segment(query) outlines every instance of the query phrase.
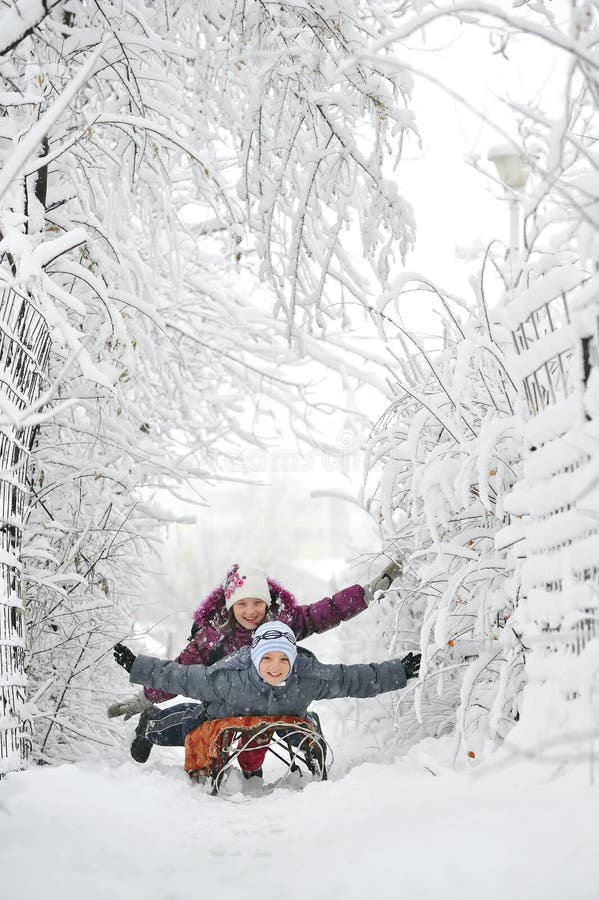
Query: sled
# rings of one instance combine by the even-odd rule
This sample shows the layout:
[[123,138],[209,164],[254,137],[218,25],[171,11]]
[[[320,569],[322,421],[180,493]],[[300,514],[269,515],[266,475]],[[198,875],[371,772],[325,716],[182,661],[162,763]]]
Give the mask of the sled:
[[297,775],[310,774],[311,780],[322,781],[327,779],[327,744],[321,732],[318,717],[311,713],[311,717],[277,716],[257,716],[233,717],[205,722],[188,734],[185,743],[185,770],[193,781],[209,784],[211,794],[218,795],[227,771],[240,759],[247,762],[252,755],[261,761],[267,752],[283,763],[283,775],[277,780],[276,785],[280,784],[291,774]]

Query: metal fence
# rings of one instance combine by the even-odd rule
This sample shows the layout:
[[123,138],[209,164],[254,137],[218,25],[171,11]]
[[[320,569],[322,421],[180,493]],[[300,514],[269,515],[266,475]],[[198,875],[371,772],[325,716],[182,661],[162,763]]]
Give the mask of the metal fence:
[[26,693],[25,657],[26,646],[22,589],[21,550],[23,519],[28,494],[27,475],[30,452],[35,439],[36,428],[25,421],[27,413],[40,395],[47,371],[50,349],[50,338],[46,322],[31,299],[9,288],[0,293],[0,379],[3,409],[0,413],[0,503],[1,525],[0,556],[0,773],[24,767],[31,751],[31,721],[24,712]]
[[599,499],[594,488],[599,478],[599,430],[586,401],[590,375],[599,363],[599,301],[592,297],[574,302],[563,292],[533,310],[527,309],[512,336],[520,361],[520,374],[529,412],[527,432],[529,455],[525,462],[525,477],[532,504],[527,529],[527,557],[523,567],[524,588],[534,600],[535,618],[546,634],[549,648],[558,644],[577,655],[599,634],[597,616],[599,589]]

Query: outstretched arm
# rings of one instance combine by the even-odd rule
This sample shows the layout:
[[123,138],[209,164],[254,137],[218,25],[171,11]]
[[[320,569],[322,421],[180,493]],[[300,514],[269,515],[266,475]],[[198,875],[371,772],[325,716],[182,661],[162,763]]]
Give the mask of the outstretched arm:
[[313,604],[299,605],[294,609],[290,625],[294,631],[298,640],[302,640],[312,634],[325,632],[354,617],[367,608],[363,588],[356,584],[340,591]]
[[208,701],[215,700],[217,696],[213,688],[212,679],[208,677],[208,667],[201,665],[188,666],[169,661],[147,656],[137,656],[130,669],[130,679],[132,683],[160,689],[170,692],[176,695],[180,694],[194,699]]
[[327,631],[363,612],[381,591],[386,591],[402,571],[401,564],[392,562],[369,583],[363,586],[356,584],[342,590],[313,604],[300,605],[295,608],[290,624],[299,641],[313,634]]
[[409,654],[404,661],[397,659],[376,663],[353,665],[323,665],[320,689],[317,699],[328,699],[346,697],[367,698],[406,687],[408,678],[418,675],[420,655]]
[[[215,628],[205,627],[197,630],[187,645],[175,659],[175,662],[188,666],[193,665],[209,665],[211,655],[222,636]],[[145,687],[144,692],[147,699],[153,703],[160,703],[173,698],[176,694],[150,687]]]

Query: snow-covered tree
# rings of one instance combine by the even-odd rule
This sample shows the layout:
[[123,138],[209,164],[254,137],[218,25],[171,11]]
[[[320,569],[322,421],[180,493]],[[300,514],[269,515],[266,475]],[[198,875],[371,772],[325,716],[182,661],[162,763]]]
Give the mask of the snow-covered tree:
[[[249,406],[265,394],[301,421],[305,414],[300,379],[281,371],[285,340],[326,312],[343,323],[343,298],[364,296],[367,281],[352,265],[344,238],[360,233],[377,278],[384,282],[391,255],[404,253],[412,237],[411,212],[384,173],[383,159],[395,156],[405,134],[414,128],[407,104],[410,82],[399,70],[354,63],[351,56],[382,28],[376,5],[228,3],[122,4],[110,2],[17,0],[0,8],[1,154],[0,192],[1,326],[7,348],[15,339],[26,356],[21,370],[11,371],[12,352],[6,352],[3,405],[6,550],[1,642],[5,646],[1,754],[10,769],[27,758],[31,716],[36,718],[39,759],[71,758],[81,737],[102,742],[111,739],[90,697],[108,689],[101,663],[115,636],[122,636],[135,597],[142,549],[152,540],[161,514],[153,498],[165,484],[174,490],[183,480],[211,477],[219,451],[259,437],[245,425]],[[28,664],[31,705],[24,705],[25,645],[21,610],[23,582],[30,636]],[[271,283],[252,297],[259,276]],[[10,319],[15,301],[20,331]]]
[[[224,227],[214,216],[229,207],[217,179],[195,178],[200,159],[192,144],[181,147],[187,119],[184,105],[168,112],[167,96],[176,83],[184,95],[188,54],[178,71],[156,35],[144,45],[144,28],[132,13],[112,10],[112,37],[106,23],[107,8],[69,4],[68,10],[56,7],[39,27],[12,46],[2,68],[5,92],[2,236],[6,389],[4,458],[7,522],[6,582],[13,590],[6,598],[7,698],[4,722],[12,750],[27,754],[30,715],[35,715],[41,759],[72,755],[67,745],[83,735],[107,740],[101,706],[90,704],[90,691],[101,697],[106,685],[97,668],[114,636],[124,632],[139,581],[141,541],[147,542],[161,517],[151,498],[158,487],[210,474],[212,459],[244,430],[231,408],[244,390],[259,392],[270,382],[282,382],[273,354],[257,343],[258,309],[252,318],[213,247],[199,247],[200,237],[180,220],[180,209],[192,197],[209,223],[200,230],[213,232]],[[36,708],[22,706],[24,648],[18,591],[22,572],[29,629],[29,686]],[[19,356],[9,340],[23,345]]]
[[355,263],[359,246],[379,289],[384,285],[392,262],[402,259],[414,239],[414,217],[391,175],[391,164],[398,160],[407,137],[417,132],[409,104],[412,79],[398,62],[381,54],[375,63],[356,60],[368,44],[385,33],[385,3],[363,2],[240,3],[230,0],[200,5],[198,28],[201,51],[195,75],[205,86],[206,116],[215,132],[234,138],[238,174],[237,191],[251,239],[260,259],[260,273],[272,283],[277,297],[275,312],[284,311],[289,330],[324,326],[327,320],[344,320],[344,301],[363,303],[371,286],[365,266]]
[[597,245],[598,161],[595,153],[597,104],[595,33],[598,13],[596,4],[520,4],[517,13],[489,3],[455,3],[445,7],[427,3],[383,40],[387,49],[433,22],[452,15],[469,27],[493,27],[506,53],[513,38],[547,42],[564,52],[564,84],[557,106],[553,96],[542,97],[533,104],[513,104],[515,135],[511,147],[530,171],[530,185],[524,198],[512,192],[512,203],[525,203],[524,248],[488,249],[483,272],[493,266],[500,277],[491,291],[482,275],[476,282],[477,308],[466,320],[440,293],[446,330],[444,350],[432,354],[414,344],[393,374],[397,397],[372,438],[374,505],[383,518],[386,541],[405,557],[405,573],[394,614],[398,640],[420,627],[425,682],[416,699],[420,722],[435,733],[456,721],[456,753],[476,755],[494,748],[518,720],[507,746],[559,762],[587,753],[597,729],[597,554],[599,544],[596,490]]

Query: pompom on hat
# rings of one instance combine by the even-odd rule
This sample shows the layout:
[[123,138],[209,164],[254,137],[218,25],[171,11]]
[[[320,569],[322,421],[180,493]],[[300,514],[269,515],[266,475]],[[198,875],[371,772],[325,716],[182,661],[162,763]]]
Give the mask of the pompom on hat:
[[226,610],[230,610],[237,601],[252,598],[261,600],[269,606],[272,600],[265,572],[258,567],[247,565],[241,565],[236,563],[228,571],[223,584]]
[[297,657],[297,648],[295,634],[289,626],[278,620],[262,623],[256,630],[251,644],[250,655],[253,664],[259,673],[260,662],[265,655],[272,652],[280,652],[287,656],[291,671]]

